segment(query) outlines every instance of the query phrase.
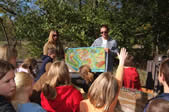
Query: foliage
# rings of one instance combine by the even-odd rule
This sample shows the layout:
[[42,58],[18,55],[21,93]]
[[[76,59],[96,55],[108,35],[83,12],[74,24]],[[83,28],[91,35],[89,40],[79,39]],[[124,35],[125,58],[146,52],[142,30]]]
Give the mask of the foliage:
[[[43,46],[46,41],[48,36],[51,29],[57,29],[61,36],[61,40],[65,47],[77,47],[90,46],[95,39],[99,36],[99,28],[101,24],[108,24],[110,28],[109,36],[117,40],[120,47],[125,47],[136,56],[138,62],[146,61],[146,60],[151,58],[155,54],[161,53],[165,53],[168,48],[169,40],[169,32],[167,31],[169,28],[169,5],[168,0],[164,0],[161,3],[160,0],[142,0],[144,1],[136,0],[17,0],[16,3],[11,4],[7,4],[8,0],[1,0],[7,5],[9,10],[3,8],[0,1],[0,9],[3,9],[3,13],[8,15],[12,14],[15,19],[13,19],[15,31],[16,39],[19,40],[26,40],[30,41],[30,53],[35,56],[41,56]],[[11,10],[14,12],[13,14]]]

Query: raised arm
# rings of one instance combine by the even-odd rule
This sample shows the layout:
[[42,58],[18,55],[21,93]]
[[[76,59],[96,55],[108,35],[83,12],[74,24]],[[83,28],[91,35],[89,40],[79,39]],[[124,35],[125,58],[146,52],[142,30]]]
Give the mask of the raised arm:
[[119,64],[116,72],[116,76],[115,76],[118,81],[120,85],[121,86],[122,86],[123,76],[124,63],[126,58],[128,54],[128,53],[125,48],[122,48],[120,52],[120,55],[118,52]]

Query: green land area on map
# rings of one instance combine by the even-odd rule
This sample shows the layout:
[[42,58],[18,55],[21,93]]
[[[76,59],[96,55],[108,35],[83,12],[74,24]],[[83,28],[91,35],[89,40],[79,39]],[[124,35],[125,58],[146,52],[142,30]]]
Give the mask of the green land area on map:
[[86,64],[88,64],[91,68],[93,72],[104,72],[105,68],[105,53],[104,48],[98,47],[82,47],[78,48],[70,48],[66,50],[66,58],[65,56],[66,62],[68,65],[69,66],[75,70],[78,71],[78,68],[83,65]]

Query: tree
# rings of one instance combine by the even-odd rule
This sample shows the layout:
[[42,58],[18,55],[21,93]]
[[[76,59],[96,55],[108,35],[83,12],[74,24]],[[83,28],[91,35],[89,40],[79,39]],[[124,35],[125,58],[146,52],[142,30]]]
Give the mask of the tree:
[[[95,39],[99,36],[99,28],[101,24],[108,24],[110,28],[110,36],[118,41],[120,47],[126,47],[130,51],[137,55],[138,60],[146,60],[152,57],[153,54],[162,53],[166,51],[169,42],[167,37],[169,36],[168,31],[169,25],[167,24],[169,21],[168,5],[168,1],[166,0],[162,2],[158,0],[142,0],[144,1],[136,0],[56,0],[36,0],[35,2],[32,0],[17,0],[13,6],[10,2],[11,1],[3,0],[0,2],[0,7],[10,19],[10,14],[14,18],[9,20],[11,20],[14,25],[15,33],[17,40],[28,40],[32,49],[31,50],[32,55],[38,56],[42,53],[42,49],[43,45],[47,40],[47,38],[51,29],[58,29],[61,35],[61,40],[66,47],[77,47],[90,46]],[[135,51],[134,47],[136,46],[140,48]],[[8,7],[2,7],[2,2]]]

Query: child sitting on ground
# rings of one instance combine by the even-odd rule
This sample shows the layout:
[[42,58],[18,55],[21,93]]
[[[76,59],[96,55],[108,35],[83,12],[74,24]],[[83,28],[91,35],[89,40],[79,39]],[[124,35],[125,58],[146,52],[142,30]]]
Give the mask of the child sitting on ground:
[[127,54],[126,49],[122,48],[120,54],[118,54],[119,60],[119,65],[117,69],[117,72],[115,77],[109,72],[105,72],[99,75],[96,79],[92,84],[89,89],[88,94],[88,99],[81,101],[80,106],[80,112],[113,112],[117,102],[119,92],[121,87],[122,87],[123,75],[124,62],[127,56]]
[[17,68],[17,72],[23,72],[30,73],[33,78],[36,78],[38,69],[38,65],[36,59],[32,58],[26,58],[23,63],[18,67],[20,68]]
[[164,99],[158,98],[160,99],[156,99],[151,101],[150,102],[146,110],[146,112],[169,112],[169,101],[168,101]]
[[70,77],[68,68],[64,61],[56,61],[58,62],[53,62],[51,66],[47,75],[47,78],[44,85],[42,89],[41,98],[41,104],[43,108],[49,112],[79,112],[79,106],[81,99],[82,101],[82,96],[80,92],[75,88],[71,85]]
[[83,88],[84,92],[87,93],[89,88],[94,80],[94,74],[92,73],[89,65],[82,65],[79,69],[79,73],[81,77],[76,78],[72,78],[72,81],[71,79],[72,83],[81,88]]
[[141,90],[141,86],[140,82],[139,75],[135,67],[133,67],[134,63],[134,57],[132,55],[128,55],[125,61],[125,62],[124,66],[125,64],[124,71],[123,82],[123,86],[127,88],[131,88]]
[[154,98],[153,98],[150,100],[149,101],[146,105],[144,109],[144,112],[147,112],[147,108],[152,101],[156,99],[164,99],[168,101],[169,101],[169,58],[166,58],[160,65],[158,77],[158,81],[162,84],[164,91],[165,92],[158,95]]
[[40,79],[38,78],[40,78],[42,74],[46,72],[46,68],[45,70],[46,66],[47,65],[51,64],[56,56],[56,49],[54,48],[49,48],[48,51],[48,55],[46,56],[47,55],[43,55],[42,59],[42,61],[43,59],[42,64],[38,73],[38,75],[36,79],[34,80],[36,81]]
[[13,65],[6,61],[2,60],[0,60],[0,112],[15,112],[15,110],[9,101],[8,98],[12,97],[15,94],[16,86],[14,79],[15,75],[14,73],[14,69]]
[[46,112],[41,106],[35,103],[31,103],[29,99],[30,95],[32,94],[32,90],[33,82],[34,81],[30,74],[25,72],[17,72],[15,75],[16,89],[16,93],[13,97],[12,99],[12,103],[15,108],[17,112]]

